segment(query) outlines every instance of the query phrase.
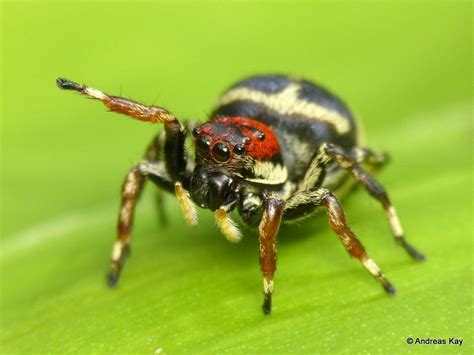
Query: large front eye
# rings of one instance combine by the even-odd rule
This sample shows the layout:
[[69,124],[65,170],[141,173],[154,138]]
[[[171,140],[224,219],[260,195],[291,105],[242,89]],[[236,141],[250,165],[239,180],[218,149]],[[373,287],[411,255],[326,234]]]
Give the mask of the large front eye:
[[219,142],[214,145],[212,149],[212,155],[214,159],[220,162],[225,162],[229,160],[230,158],[230,151],[228,147],[225,143]]

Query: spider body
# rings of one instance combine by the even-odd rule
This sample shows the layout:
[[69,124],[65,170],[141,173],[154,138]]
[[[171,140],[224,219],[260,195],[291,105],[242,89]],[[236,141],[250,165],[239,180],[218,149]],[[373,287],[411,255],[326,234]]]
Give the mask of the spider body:
[[331,143],[347,150],[351,149],[357,145],[358,137],[358,128],[352,115],[349,110],[343,102],[323,88],[305,80],[297,80],[282,76],[270,76],[250,78],[236,84],[223,94],[211,116],[213,117],[221,115],[251,117],[267,124],[276,134],[286,167],[289,173],[288,180],[295,181],[303,179],[310,162],[322,144]]
[[196,153],[195,162],[188,160],[184,147],[188,128],[182,125],[172,113],[160,107],[143,105],[137,102],[105,94],[97,90],[63,79],[57,79],[59,88],[77,91],[91,98],[100,100],[111,110],[139,120],[165,124],[164,142],[157,136],[150,145],[143,161],[131,169],[122,186],[122,201],[118,224],[118,237],[113,249],[111,270],[108,279],[111,286],[116,284],[129,248],[134,209],[145,180],[149,179],[162,188],[175,193],[187,222],[192,225],[197,224],[196,205],[213,211],[219,227],[229,241],[240,241],[241,233],[229,216],[230,211],[237,210],[244,223],[259,230],[259,250],[264,292],[263,312],[270,314],[276,261],[276,239],[281,222],[290,222],[308,217],[319,208],[326,208],[330,225],[350,255],[360,260],[362,264],[381,284],[388,293],[395,293],[395,289],[367,253],[347,224],[344,212],[336,196],[338,192],[342,193],[355,180],[383,205],[395,240],[414,258],[420,261],[425,257],[407,243],[394,208],[382,186],[363,168],[362,163],[375,170],[385,163],[385,155],[362,146],[356,121],[344,103],[326,90],[308,81],[295,79],[285,76],[257,76],[239,82],[226,91],[219,100],[210,120],[192,129]]

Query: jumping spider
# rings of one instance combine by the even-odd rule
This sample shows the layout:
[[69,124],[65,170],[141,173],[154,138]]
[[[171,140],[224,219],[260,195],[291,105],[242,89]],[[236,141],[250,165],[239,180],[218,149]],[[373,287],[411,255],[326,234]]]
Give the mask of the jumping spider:
[[[143,161],[132,168],[126,177],[122,189],[122,198],[118,224],[118,237],[113,247],[111,270],[108,275],[109,286],[117,284],[129,248],[134,212],[137,200],[146,180],[150,180],[163,189],[175,194],[187,222],[192,225],[197,225],[197,216],[194,204],[213,211],[219,228],[229,241],[236,242],[241,239],[241,233],[228,214],[236,208],[244,223],[259,230],[260,257],[264,293],[263,312],[269,315],[276,267],[276,238],[281,222],[291,222],[310,216],[319,206],[326,209],[330,225],[350,255],[358,259],[362,264],[380,283],[387,293],[394,294],[395,289],[347,225],[344,212],[336,196],[349,189],[354,179],[383,205],[394,239],[417,261],[425,257],[406,242],[397,214],[382,186],[360,165],[364,163],[371,169],[380,168],[386,161],[385,155],[367,148],[361,142],[359,129],[354,118],[344,103],[323,88],[305,80],[298,80],[285,76],[257,76],[238,82],[224,93],[208,121],[192,129],[196,151],[195,164],[187,160],[185,141],[188,128],[182,125],[172,113],[161,107],[144,105],[121,97],[111,96],[92,88],[59,78],[56,84],[62,89],[76,91],[90,98],[100,100],[110,110],[142,121],[164,124],[165,139],[154,138]],[[164,150],[163,157],[158,156]]]

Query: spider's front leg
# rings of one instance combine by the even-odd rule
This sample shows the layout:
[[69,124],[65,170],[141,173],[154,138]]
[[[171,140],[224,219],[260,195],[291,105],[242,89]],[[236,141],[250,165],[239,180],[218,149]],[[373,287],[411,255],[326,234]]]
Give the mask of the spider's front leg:
[[56,79],[57,86],[62,89],[75,91],[89,98],[101,101],[108,109],[114,112],[119,113],[138,120],[153,123],[164,123],[165,129],[164,158],[168,175],[174,180],[178,180],[182,178],[186,168],[185,140],[186,136],[186,129],[170,111],[158,106],[148,106],[126,98],[106,94],[99,90],[61,78]]
[[168,191],[173,191],[173,183],[169,178],[166,173],[162,162],[153,162],[145,160],[131,169],[127,175],[122,186],[121,193],[121,203],[117,227],[117,238],[112,251],[111,269],[107,276],[108,284],[112,287],[116,285],[125,261],[130,251],[130,241],[136,205],[141,192],[147,179],[151,180],[160,187]]
[[276,237],[278,233],[283,213],[283,201],[272,197],[269,197],[264,200],[264,207],[265,207],[259,227],[260,262],[263,276],[264,301],[262,307],[264,314],[270,314],[272,306],[272,296],[274,280],[274,274],[276,270],[277,251],[276,242]]
[[186,174],[187,157],[185,151],[186,130],[172,113],[161,107],[155,106],[149,106],[121,97],[108,95],[96,89],[70,81],[70,80],[60,78],[56,80],[57,86],[62,89],[75,91],[89,98],[101,101],[110,110],[138,120],[154,123],[163,123],[165,127],[164,150],[163,162],[159,157],[161,146],[159,138],[154,140],[148,149],[146,155],[146,160],[130,170],[123,184],[121,205],[118,224],[118,236],[113,248],[111,270],[108,276],[109,285],[114,286],[118,281],[121,269],[128,254],[135,208],[139,195],[143,188],[145,180],[148,178],[160,187],[171,192],[175,192],[186,219],[191,224],[197,224],[196,214],[188,193],[182,186],[181,182]]

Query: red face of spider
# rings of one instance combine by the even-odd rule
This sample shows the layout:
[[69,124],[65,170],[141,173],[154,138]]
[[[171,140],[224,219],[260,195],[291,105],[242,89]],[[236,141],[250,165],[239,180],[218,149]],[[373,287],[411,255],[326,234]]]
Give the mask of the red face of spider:
[[241,177],[258,182],[270,184],[280,183],[286,179],[287,173],[282,161],[279,144],[276,136],[269,126],[259,121],[245,117],[235,117],[221,116],[213,119],[194,129],[193,134],[196,140],[196,160],[198,164],[209,164],[223,168]]

